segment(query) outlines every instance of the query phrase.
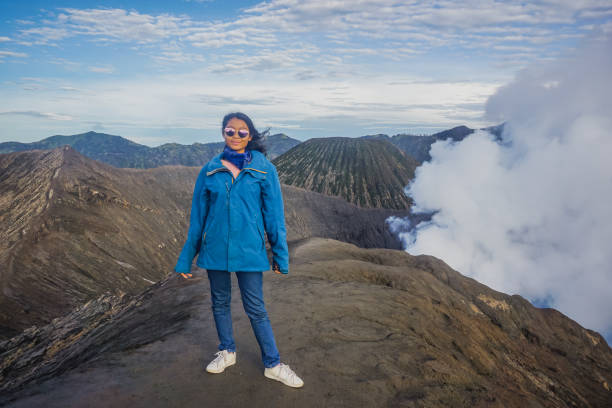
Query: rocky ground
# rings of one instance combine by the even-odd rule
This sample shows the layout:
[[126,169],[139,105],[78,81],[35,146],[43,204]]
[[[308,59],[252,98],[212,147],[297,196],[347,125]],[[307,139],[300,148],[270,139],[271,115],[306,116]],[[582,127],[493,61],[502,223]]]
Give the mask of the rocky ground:
[[[0,155],[0,340],[12,337],[33,324],[43,325],[104,292],[137,294],[172,271],[186,237],[194,183],[202,167],[167,166],[151,169],[118,169],[84,156],[66,145],[52,150],[36,150]],[[296,240],[317,236],[350,242],[362,247],[400,248],[400,243],[389,231],[384,219],[391,215],[406,216],[408,211],[385,209],[362,209],[341,199],[290,186],[283,186],[288,240]]]
[[0,403],[8,407],[193,407],[214,406],[375,407],[384,406],[417,407],[599,407],[612,406],[612,351],[600,334],[586,329],[553,309],[537,309],[522,298],[497,292],[456,272],[435,257],[411,256],[401,250],[365,249],[331,239],[311,238],[292,243],[290,275],[264,274],[264,294],[282,359],[306,381],[303,389],[293,389],[264,377],[258,347],[240,303],[235,278],[233,303],[234,327],[237,344],[237,363],[222,374],[208,374],[203,369],[216,351],[217,339],[210,308],[209,289],[205,271],[197,269],[191,281],[172,274],[136,296],[102,296],[45,326],[31,328],[10,340],[0,343]]

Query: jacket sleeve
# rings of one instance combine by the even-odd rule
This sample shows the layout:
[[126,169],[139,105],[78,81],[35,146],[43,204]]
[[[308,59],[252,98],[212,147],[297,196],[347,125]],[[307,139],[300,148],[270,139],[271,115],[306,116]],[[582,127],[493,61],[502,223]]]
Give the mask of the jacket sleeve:
[[208,199],[206,191],[204,188],[204,180],[207,174],[204,167],[200,172],[196,181],[193,194],[190,218],[190,223],[186,241],[180,254],[176,265],[174,271],[178,273],[190,273],[193,260],[199,251],[201,245],[203,229],[208,211]]
[[289,255],[286,234],[284,208],[282,194],[278,174],[276,168],[272,165],[272,170],[267,176],[263,186],[262,196],[263,200],[263,217],[264,225],[273,253],[273,262],[278,264],[281,273],[286,274],[289,272]]

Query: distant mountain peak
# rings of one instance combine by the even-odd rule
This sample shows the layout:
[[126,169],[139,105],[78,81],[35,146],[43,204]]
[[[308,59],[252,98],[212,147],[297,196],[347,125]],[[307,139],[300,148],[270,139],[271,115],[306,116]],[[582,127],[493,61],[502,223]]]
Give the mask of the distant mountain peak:
[[408,209],[412,201],[403,193],[403,189],[413,177],[418,162],[402,152],[386,139],[378,139],[339,137],[329,137],[325,138],[312,138],[298,145],[274,160],[282,183],[333,196],[338,196],[361,207],[399,209]]

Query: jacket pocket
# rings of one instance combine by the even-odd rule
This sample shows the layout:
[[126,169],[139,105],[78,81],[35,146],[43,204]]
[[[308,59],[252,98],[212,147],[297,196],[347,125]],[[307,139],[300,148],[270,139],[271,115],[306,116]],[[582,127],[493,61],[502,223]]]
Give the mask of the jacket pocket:
[[207,235],[208,235],[210,239],[210,233],[209,233],[212,227],[212,222],[209,222],[211,223],[207,226],[205,226],[205,227],[202,238],[202,246],[205,246],[206,244],[206,239]]
[[261,193],[262,187],[262,183],[266,178],[265,174],[258,173],[254,171],[248,171],[242,179],[241,182],[246,185],[246,188],[258,197]]

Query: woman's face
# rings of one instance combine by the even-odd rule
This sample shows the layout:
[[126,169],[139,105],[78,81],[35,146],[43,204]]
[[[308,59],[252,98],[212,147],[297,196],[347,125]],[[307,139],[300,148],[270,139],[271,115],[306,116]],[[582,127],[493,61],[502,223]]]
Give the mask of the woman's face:
[[[233,117],[228,122],[223,131],[223,136],[225,140],[227,146],[239,153],[244,153],[245,149],[252,137],[249,131],[247,124],[243,120]],[[233,136],[229,136],[224,130],[229,128],[234,129]],[[245,129],[249,136],[242,138],[239,135],[239,133],[242,130],[244,133]]]

